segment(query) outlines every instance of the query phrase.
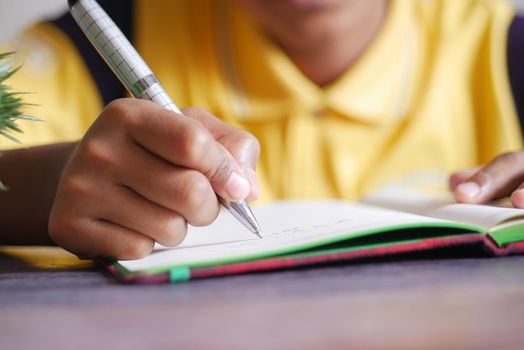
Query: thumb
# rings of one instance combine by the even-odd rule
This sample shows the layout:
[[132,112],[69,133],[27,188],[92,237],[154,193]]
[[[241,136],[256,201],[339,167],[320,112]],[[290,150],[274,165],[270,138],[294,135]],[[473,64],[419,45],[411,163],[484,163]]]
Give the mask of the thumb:
[[260,189],[256,175],[256,166],[260,152],[260,145],[257,139],[251,134],[245,131],[225,123],[208,113],[198,109],[184,109],[183,113],[188,116],[201,122],[208,130],[236,164],[235,168],[237,172],[249,182],[249,192],[246,200],[256,200],[260,195]]
[[449,176],[449,186],[451,191],[455,191],[456,188],[460,185],[465,182],[470,178],[476,173],[477,173],[480,168],[481,167],[473,167],[475,168],[471,168],[459,171],[454,173]]
[[222,145],[218,144],[217,145],[221,150],[222,156],[209,171],[205,174],[208,178],[214,191],[221,197],[230,201],[237,202],[246,198],[250,195],[251,189],[250,183],[242,168],[231,154]]
[[250,186],[249,194],[246,200],[256,200],[260,195],[260,189],[256,174],[256,165],[259,155],[259,143],[251,134],[235,128],[236,130],[219,138],[218,142],[228,151],[235,160],[240,168],[243,174],[248,181]]

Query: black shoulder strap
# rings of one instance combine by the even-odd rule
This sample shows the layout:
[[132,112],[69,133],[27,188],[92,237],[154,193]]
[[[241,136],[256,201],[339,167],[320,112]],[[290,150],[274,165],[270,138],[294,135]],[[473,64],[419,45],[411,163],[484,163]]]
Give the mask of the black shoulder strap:
[[[93,47],[78,26],[70,14],[66,13],[60,17],[50,22],[64,32],[73,42],[97,85],[99,91],[104,104],[105,105],[115,99],[126,96],[125,89]],[[127,38],[132,42],[133,40],[133,29],[134,1],[130,0],[99,0],[100,5],[105,9],[108,14],[119,27]]]
[[508,37],[507,56],[509,75],[512,92],[520,123],[521,129],[524,136],[524,17],[516,16],[513,21],[509,29]]

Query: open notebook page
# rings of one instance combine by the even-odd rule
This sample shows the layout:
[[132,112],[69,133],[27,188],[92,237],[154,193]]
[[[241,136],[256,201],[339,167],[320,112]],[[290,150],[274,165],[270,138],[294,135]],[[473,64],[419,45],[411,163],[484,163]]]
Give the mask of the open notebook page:
[[517,220],[524,219],[524,210],[520,209],[510,208],[511,204],[503,201],[486,205],[479,205],[456,203],[452,195],[449,190],[442,190],[400,187],[385,188],[364,198],[362,202],[370,205],[402,211],[435,218],[460,222],[484,228],[486,231],[500,224],[513,220]]
[[441,220],[357,204],[338,201],[322,201],[298,202],[288,201],[252,208],[261,224],[263,239],[256,238],[249,232],[229,213],[223,210],[215,222],[211,226],[200,228],[191,227],[184,242],[180,246],[170,249],[158,247],[151,255],[139,260],[119,261],[121,265],[131,271],[136,271],[168,266],[193,266],[204,264],[232,262],[247,257],[261,257],[269,254],[284,253],[295,247],[303,247],[320,242],[328,243],[338,237],[357,237],[363,233],[376,231],[381,228],[404,226],[421,226],[446,222]]

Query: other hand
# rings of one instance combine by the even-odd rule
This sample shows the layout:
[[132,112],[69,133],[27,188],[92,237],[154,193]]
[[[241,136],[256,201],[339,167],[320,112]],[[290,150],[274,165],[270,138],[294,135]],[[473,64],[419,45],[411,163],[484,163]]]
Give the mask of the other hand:
[[495,158],[492,162],[480,167],[464,170],[451,175],[449,180],[450,188],[454,193],[455,197],[458,202],[478,204],[488,202],[500,198],[510,196],[513,206],[517,208],[524,208],[524,151],[517,151],[503,154]]

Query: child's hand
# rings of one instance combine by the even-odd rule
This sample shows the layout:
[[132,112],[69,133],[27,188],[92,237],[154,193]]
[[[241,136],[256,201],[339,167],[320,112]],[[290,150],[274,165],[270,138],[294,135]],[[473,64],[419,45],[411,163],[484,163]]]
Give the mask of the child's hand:
[[454,191],[455,197],[458,202],[471,203],[485,203],[495,199],[511,195],[511,200],[514,207],[519,208],[524,208],[524,151],[502,154],[496,158],[490,163],[481,167],[465,170],[451,175],[449,180],[451,190]]
[[150,102],[133,99],[122,99],[109,104],[75,150],[63,172],[49,220],[49,233],[55,242],[74,253],[84,257],[110,257],[122,259],[140,258],[150,253],[155,242],[168,246],[177,245],[184,239],[188,223],[194,225],[208,225],[215,219],[219,211],[219,205],[215,192],[227,200],[255,199],[258,195],[258,187],[254,173],[255,164],[259,153],[259,145],[256,139],[248,133],[223,123],[204,111],[195,109],[183,111],[186,116],[177,115]]

